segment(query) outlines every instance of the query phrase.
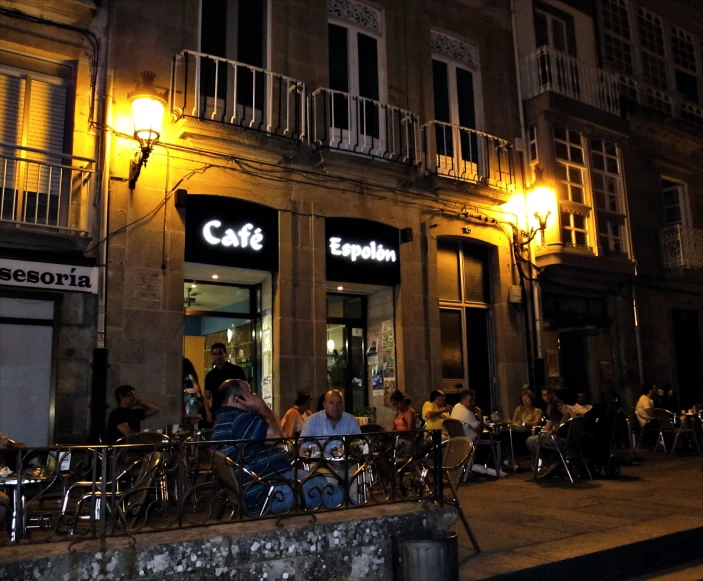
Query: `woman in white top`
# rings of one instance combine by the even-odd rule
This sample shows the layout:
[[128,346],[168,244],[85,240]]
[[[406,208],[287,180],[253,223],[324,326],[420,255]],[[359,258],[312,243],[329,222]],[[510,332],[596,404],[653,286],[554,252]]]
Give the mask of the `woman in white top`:
[[312,397],[308,392],[300,391],[298,394],[293,406],[286,412],[281,421],[281,429],[284,437],[288,438],[296,436],[302,431],[303,425],[309,414]]

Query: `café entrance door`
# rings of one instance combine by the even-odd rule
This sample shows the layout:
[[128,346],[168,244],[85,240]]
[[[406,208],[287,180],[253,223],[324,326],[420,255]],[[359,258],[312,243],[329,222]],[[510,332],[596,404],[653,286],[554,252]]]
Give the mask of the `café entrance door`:
[[342,390],[345,395],[345,407],[347,412],[351,413],[368,406],[368,400],[366,384],[365,357],[366,348],[365,343],[366,328],[365,321],[365,297],[359,296],[328,293],[327,298],[327,371],[328,388]]

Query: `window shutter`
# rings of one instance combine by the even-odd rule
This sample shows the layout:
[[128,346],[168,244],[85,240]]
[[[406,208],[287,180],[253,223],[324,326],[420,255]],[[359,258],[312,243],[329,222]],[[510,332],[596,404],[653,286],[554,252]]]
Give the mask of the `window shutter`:
[[[0,141],[8,143],[21,144],[22,134],[22,123],[24,116],[24,107],[26,80],[21,77],[0,73],[0,121]],[[14,155],[14,153],[8,151],[7,154]]]

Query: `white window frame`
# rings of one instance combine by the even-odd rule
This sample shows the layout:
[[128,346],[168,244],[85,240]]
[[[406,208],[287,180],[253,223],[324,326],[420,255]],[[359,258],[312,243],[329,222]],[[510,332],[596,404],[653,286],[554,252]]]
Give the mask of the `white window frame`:
[[[535,13],[545,17],[547,21],[547,31],[548,47],[554,50],[561,52],[567,56],[569,53],[569,27],[567,21],[552,13],[535,8]],[[564,35],[564,50],[557,49],[554,43],[552,21],[558,21],[563,25]]]
[[[700,64],[699,59],[700,59],[698,47],[702,50],[695,36],[686,30],[671,23],[667,28],[669,39],[671,53],[672,83],[672,92],[678,96],[682,101],[695,104],[700,106],[701,101]],[[674,38],[679,38],[681,34],[688,38],[684,41],[691,43],[693,50],[693,69],[687,67],[676,63],[674,57]],[[676,77],[676,71],[679,71],[695,78],[698,91],[698,101],[690,101],[684,95],[679,92]]]
[[[664,175],[661,176],[662,208],[663,209],[662,216],[665,227],[679,225],[683,228],[689,227],[691,223],[688,189],[687,183],[677,179]],[[680,208],[681,222],[666,222],[666,208],[675,206],[665,206],[663,197],[665,193],[672,191],[678,191],[678,207]],[[676,185],[665,188],[663,182],[666,181],[671,182]]]
[[[605,25],[605,11],[603,5],[603,0],[600,1],[600,25],[602,32],[603,54],[607,56],[607,44],[606,37],[612,38],[614,42],[629,46],[630,52],[630,63],[631,71],[623,70],[628,66],[625,61],[617,61],[611,58],[610,61],[615,70],[625,75],[634,76],[637,70],[637,53],[635,41],[635,31],[632,25],[630,6],[628,4],[627,0],[607,0],[608,2],[620,5],[626,12],[627,26],[628,24],[629,39],[616,32],[607,29]],[[616,66],[616,62],[622,62],[622,66]]]
[[[639,56],[639,71],[642,78],[654,88],[665,91],[671,90],[672,84],[672,76],[667,44],[668,37],[666,24],[664,19],[658,15],[641,7],[637,8],[636,18],[637,38],[637,44]],[[642,16],[646,22],[648,16],[657,23],[662,32],[662,45],[663,55],[659,55],[656,51],[653,51],[643,44],[643,37],[640,25],[640,19]],[[651,59],[658,61],[663,64],[664,75],[663,79],[666,84],[666,87],[653,82],[645,75],[644,68],[644,57],[645,53]]]
[[[373,101],[368,98],[359,96],[358,34],[362,33],[377,40],[377,46],[379,95],[378,104],[387,104],[387,78],[384,13],[379,9],[381,33],[347,19],[328,15],[327,23],[347,28],[347,42],[349,94],[349,129],[341,129],[330,126],[328,129],[332,144],[339,144],[340,149],[355,149],[365,154],[376,155],[382,155],[385,150],[386,121],[383,114],[384,108],[378,105],[378,138],[368,135],[368,144],[366,144],[366,135],[360,129],[358,133],[360,142],[356,143],[353,136],[357,136],[358,114],[362,100]],[[351,104],[356,102],[356,108]]]
[[[599,189],[603,195],[607,207],[609,198],[615,198],[616,204],[616,210],[598,207],[596,203],[596,191],[595,180],[591,179],[593,190],[592,194],[596,219],[596,230],[598,242],[599,254],[602,248],[601,240],[607,241],[607,251],[613,253],[618,252],[615,248],[616,241],[621,247],[619,253],[629,255],[627,231],[628,226],[624,200],[624,187],[621,152],[620,148],[612,140],[599,137],[590,137],[588,145],[591,158],[591,174],[603,176],[603,181],[610,179],[614,181],[617,191],[613,193],[608,192],[607,188]],[[607,221],[607,232],[602,232],[598,219],[602,215],[606,217],[616,217],[622,220],[622,225],[616,225],[611,221]],[[616,159],[618,173],[608,171],[607,158]],[[593,161],[595,155],[602,155],[604,162],[604,169],[598,169]],[[607,153],[605,146],[607,142],[615,148],[615,155]],[[593,147],[593,143],[596,139],[601,141],[602,148],[596,151]]]

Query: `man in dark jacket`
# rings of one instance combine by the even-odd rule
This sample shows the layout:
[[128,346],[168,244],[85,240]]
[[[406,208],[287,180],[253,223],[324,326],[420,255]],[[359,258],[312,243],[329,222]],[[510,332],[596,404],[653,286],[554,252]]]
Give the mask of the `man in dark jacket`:
[[205,392],[210,403],[210,407],[213,411],[222,405],[217,396],[219,388],[224,381],[231,379],[248,380],[242,368],[229,362],[228,360],[226,346],[222,343],[214,343],[211,348],[211,352],[213,368],[205,377]]

